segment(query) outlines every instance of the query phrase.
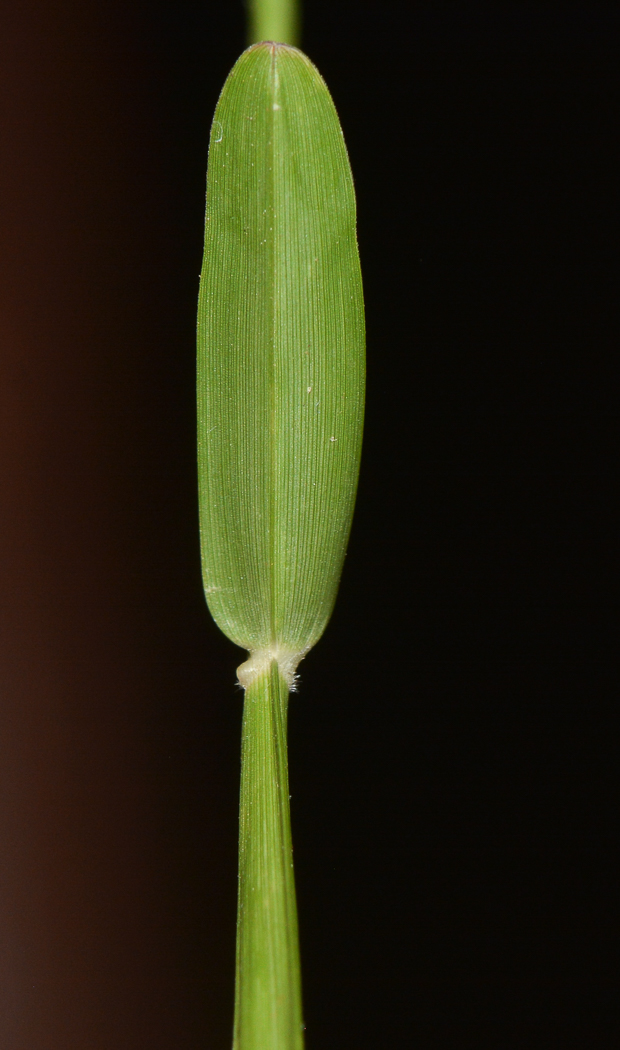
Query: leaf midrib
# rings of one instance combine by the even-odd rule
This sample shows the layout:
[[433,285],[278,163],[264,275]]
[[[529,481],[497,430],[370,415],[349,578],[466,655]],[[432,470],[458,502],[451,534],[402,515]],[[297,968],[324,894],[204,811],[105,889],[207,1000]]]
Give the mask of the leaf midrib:
[[270,426],[269,467],[269,577],[270,597],[269,604],[271,645],[275,650],[278,640],[276,636],[275,535],[275,516],[276,512],[275,489],[277,473],[276,388],[276,264],[277,253],[275,249],[276,235],[275,205],[275,112],[274,108],[277,82],[277,47],[273,45],[270,65],[269,152],[268,176],[269,182],[269,202],[268,223],[270,219],[272,236],[269,241],[271,278],[270,285],[271,299],[270,310]]

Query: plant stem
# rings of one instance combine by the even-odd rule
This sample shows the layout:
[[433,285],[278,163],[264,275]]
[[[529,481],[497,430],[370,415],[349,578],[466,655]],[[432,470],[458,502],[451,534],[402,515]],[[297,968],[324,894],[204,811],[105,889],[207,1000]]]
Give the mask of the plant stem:
[[248,26],[248,44],[264,41],[272,41],[297,46],[299,42],[300,32],[300,21],[299,0],[248,0],[249,13]]
[[287,725],[288,687],[281,675],[276,662],[272,661],[271,668],[248,685],[244,702],[240,807],[239,872],[235,1014],[233,1050],[303,1050],[299,950],[290,822],[287,752]]

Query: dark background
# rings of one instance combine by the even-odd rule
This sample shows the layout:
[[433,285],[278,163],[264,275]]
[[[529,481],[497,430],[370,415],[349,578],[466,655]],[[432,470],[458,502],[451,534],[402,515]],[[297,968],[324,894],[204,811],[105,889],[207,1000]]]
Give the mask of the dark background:
[[[359,198],[359,232],[367,299],[369,382],[366,440],[358,506],[338,606],[327,634],[302,666],[302,688],[291,704],[290,759],[308,1050],[397,1046],[428,1050],[612,1048],[618,1040],[617,749],[617,517],[612,516],[617,408],[615,314],[618,112],[612,107],[620,24],[613,5],[383,3],[307,0],[303,44],[330,84],[348,142]],[[201,592],[195,486],[194,339],[208,128],[222,82],[244,44],[244,11],[237,3],[35,0],[3,7],[1,41],[0,459],[2,472],[0,560],[0,1045],[6,1050],[223,1050],[231,1044],[241,694],[232,684],[241,655],[211,623]]]

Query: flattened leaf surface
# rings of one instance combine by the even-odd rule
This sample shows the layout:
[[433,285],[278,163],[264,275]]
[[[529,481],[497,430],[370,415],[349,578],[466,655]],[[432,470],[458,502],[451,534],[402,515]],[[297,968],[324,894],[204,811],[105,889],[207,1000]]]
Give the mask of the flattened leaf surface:
[[229,75],[216,110],[210,141],[204,258],[199,301],[198,336],[199,485],[203,575],[208,604],[217,624],[236,643],[252,651],[276,647],[301,654],[322,634],[334,603],[352,517],[361,448],[364,381],[364,326],[362,288],[355,228],[355,198],[347,154],[334,104],[318,72],[301,52],[283,45],[259,44],[243,54]]

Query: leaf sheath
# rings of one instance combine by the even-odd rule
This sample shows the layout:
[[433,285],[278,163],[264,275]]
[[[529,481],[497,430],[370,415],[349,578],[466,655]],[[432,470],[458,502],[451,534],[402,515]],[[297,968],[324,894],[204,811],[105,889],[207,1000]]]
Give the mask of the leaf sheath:
[[288,688],[274,660],[269,670],[254,680],[247,689],[244,701],[240,811],[239,871],[234,1050],[303,1050],[299,953],[290,822],[286,732],[287,722]]

